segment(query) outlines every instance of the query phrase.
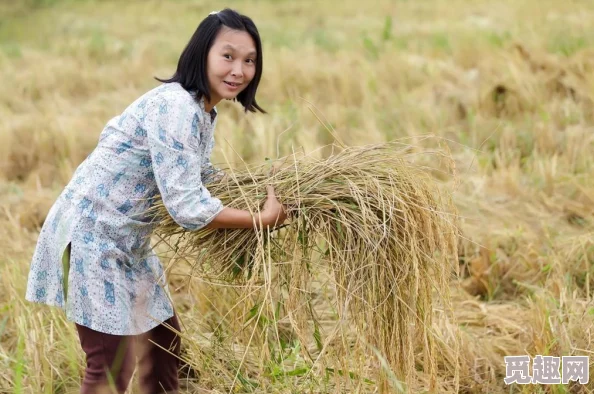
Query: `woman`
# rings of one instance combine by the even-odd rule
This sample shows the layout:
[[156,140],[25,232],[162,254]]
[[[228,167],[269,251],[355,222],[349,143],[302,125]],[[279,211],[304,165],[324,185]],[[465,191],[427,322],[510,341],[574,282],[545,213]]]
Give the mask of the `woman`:
[[110,382],[122,393],[127,389],[138,356],[141,393],[176,392],[178,388],[178,358],[180,347],[179,337],[165,326],[179,330],[179,324],[169,298],[161,264],[150,248],[150,236],[155,227],[146,213],[158,193],[170,215],[179,225],[191,230],[203,228],[252,228],[278,225],[287,218],[271,187],[259,218],[246,211],[224,207],[219,199],[210,195],[205,184],[222,176],[210,163],[217,112],[214,106],[223,99],[238,100],[247,112],[263,111],[256,102],[255,97],[262,72],[262,50],[258,31],[251,19],[232,10],[212,13],[202,21],[181,55],[174,76],[136,100],[120,115],[110,120],[102,132],[97,147],[78,168],[50,211],[41,230],[31,267],[26,296],[27,300],[60,307],[65,310],[67,318],[75,323],[87,362],[81,393],[98,393]]

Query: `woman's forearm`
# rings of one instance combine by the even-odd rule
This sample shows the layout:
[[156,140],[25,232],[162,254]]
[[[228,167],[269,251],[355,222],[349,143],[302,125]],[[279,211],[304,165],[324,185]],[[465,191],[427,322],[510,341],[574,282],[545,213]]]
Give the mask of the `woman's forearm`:
[[205,227],[208,228],[249,228],[260,227],[260,220],[264,226],[267,225],[264,217],[261,217],[261,213],[252,215],[249,211],[236,209],[227,207],[224,207],[222,211]]

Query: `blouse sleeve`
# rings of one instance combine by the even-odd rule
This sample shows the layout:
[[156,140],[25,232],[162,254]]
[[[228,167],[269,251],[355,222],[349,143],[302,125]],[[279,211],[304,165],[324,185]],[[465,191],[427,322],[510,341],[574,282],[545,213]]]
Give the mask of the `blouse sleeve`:
[[202,160],[199,149],[200,135],[193,126],[194,119],[197,115],[195,110],[184,103],[179,104],[176,100],[159,97],[148,106],[145,121],[148,142],[154,175],[163,203],[174,221],[181,226],[190,230],[197,230],[207,225],[223,208],[222,202],[216,198],[212,197],[202,182],[201,176],[202,172],[201,166]]

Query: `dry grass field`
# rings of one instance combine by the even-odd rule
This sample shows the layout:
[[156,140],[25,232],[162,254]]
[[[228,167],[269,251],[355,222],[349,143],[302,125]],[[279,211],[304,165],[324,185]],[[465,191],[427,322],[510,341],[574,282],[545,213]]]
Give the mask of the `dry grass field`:
[[[428,160],[435,182],[451,194],[460,217],[458,276],[451,274],[452,311],[435,310],[434,329],[439,349],[437,393],[594,393],[594,376],[587,385],[505,385],[505,355],[590,356],[590,373],[594,374],[594,31],[594,3],[590,0],[379,0],[363,3],[353,0],[258,0],[200,1],[0,0],[0,351],[0,393],[77,393],[84,366],[74,325],[66,321],[62,312],[24,301],[29,262],[46,213],[80,162],[91,152],[105,123],[141,94],[158,84],[152,77],[167,77],[173,72],[180,52],[198,24],[211,11],[228,6],[252,17],[260,30],[264,48],[264,71],[258,98],[267,115],[245,115],[235,103],[221,102],[213,162],[233,166],[242,162],[258,163],[298,151],[326,157],[334,138],[319,119],[330,125],[343,142],[351,146],[399,140],[411,145],[422,161],[428,151],[448,152],[455,164],[455,176],[445,175]],[[351,360],[334,361],[331,348],[322,363],[305,358],[304,345],[290,336],[275,348],[260,337],[248,346],[234,339],[228,312],[236,302],[233,290],[186,278],[181,267],[170,276],[176,305],[184,323],[184,393],[379,393],[372,371],[381,367],[381,356],[361,364],[362,353],[353,351]],[[425,392],[429,383],[421,371],[407,389],[392,380],[387,392]],[[319,293],[320,320],[336,319],[332,295]]]

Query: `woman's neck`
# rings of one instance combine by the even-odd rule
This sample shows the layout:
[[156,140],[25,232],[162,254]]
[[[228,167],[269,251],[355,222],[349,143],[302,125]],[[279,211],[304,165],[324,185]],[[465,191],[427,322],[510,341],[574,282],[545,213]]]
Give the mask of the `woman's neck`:
[[204,107],[206,112],[209,113],[212,111],[212,110],[221,100],[212,99],[212,96],[210,101],[205,98],[207,97],[204,97]]

